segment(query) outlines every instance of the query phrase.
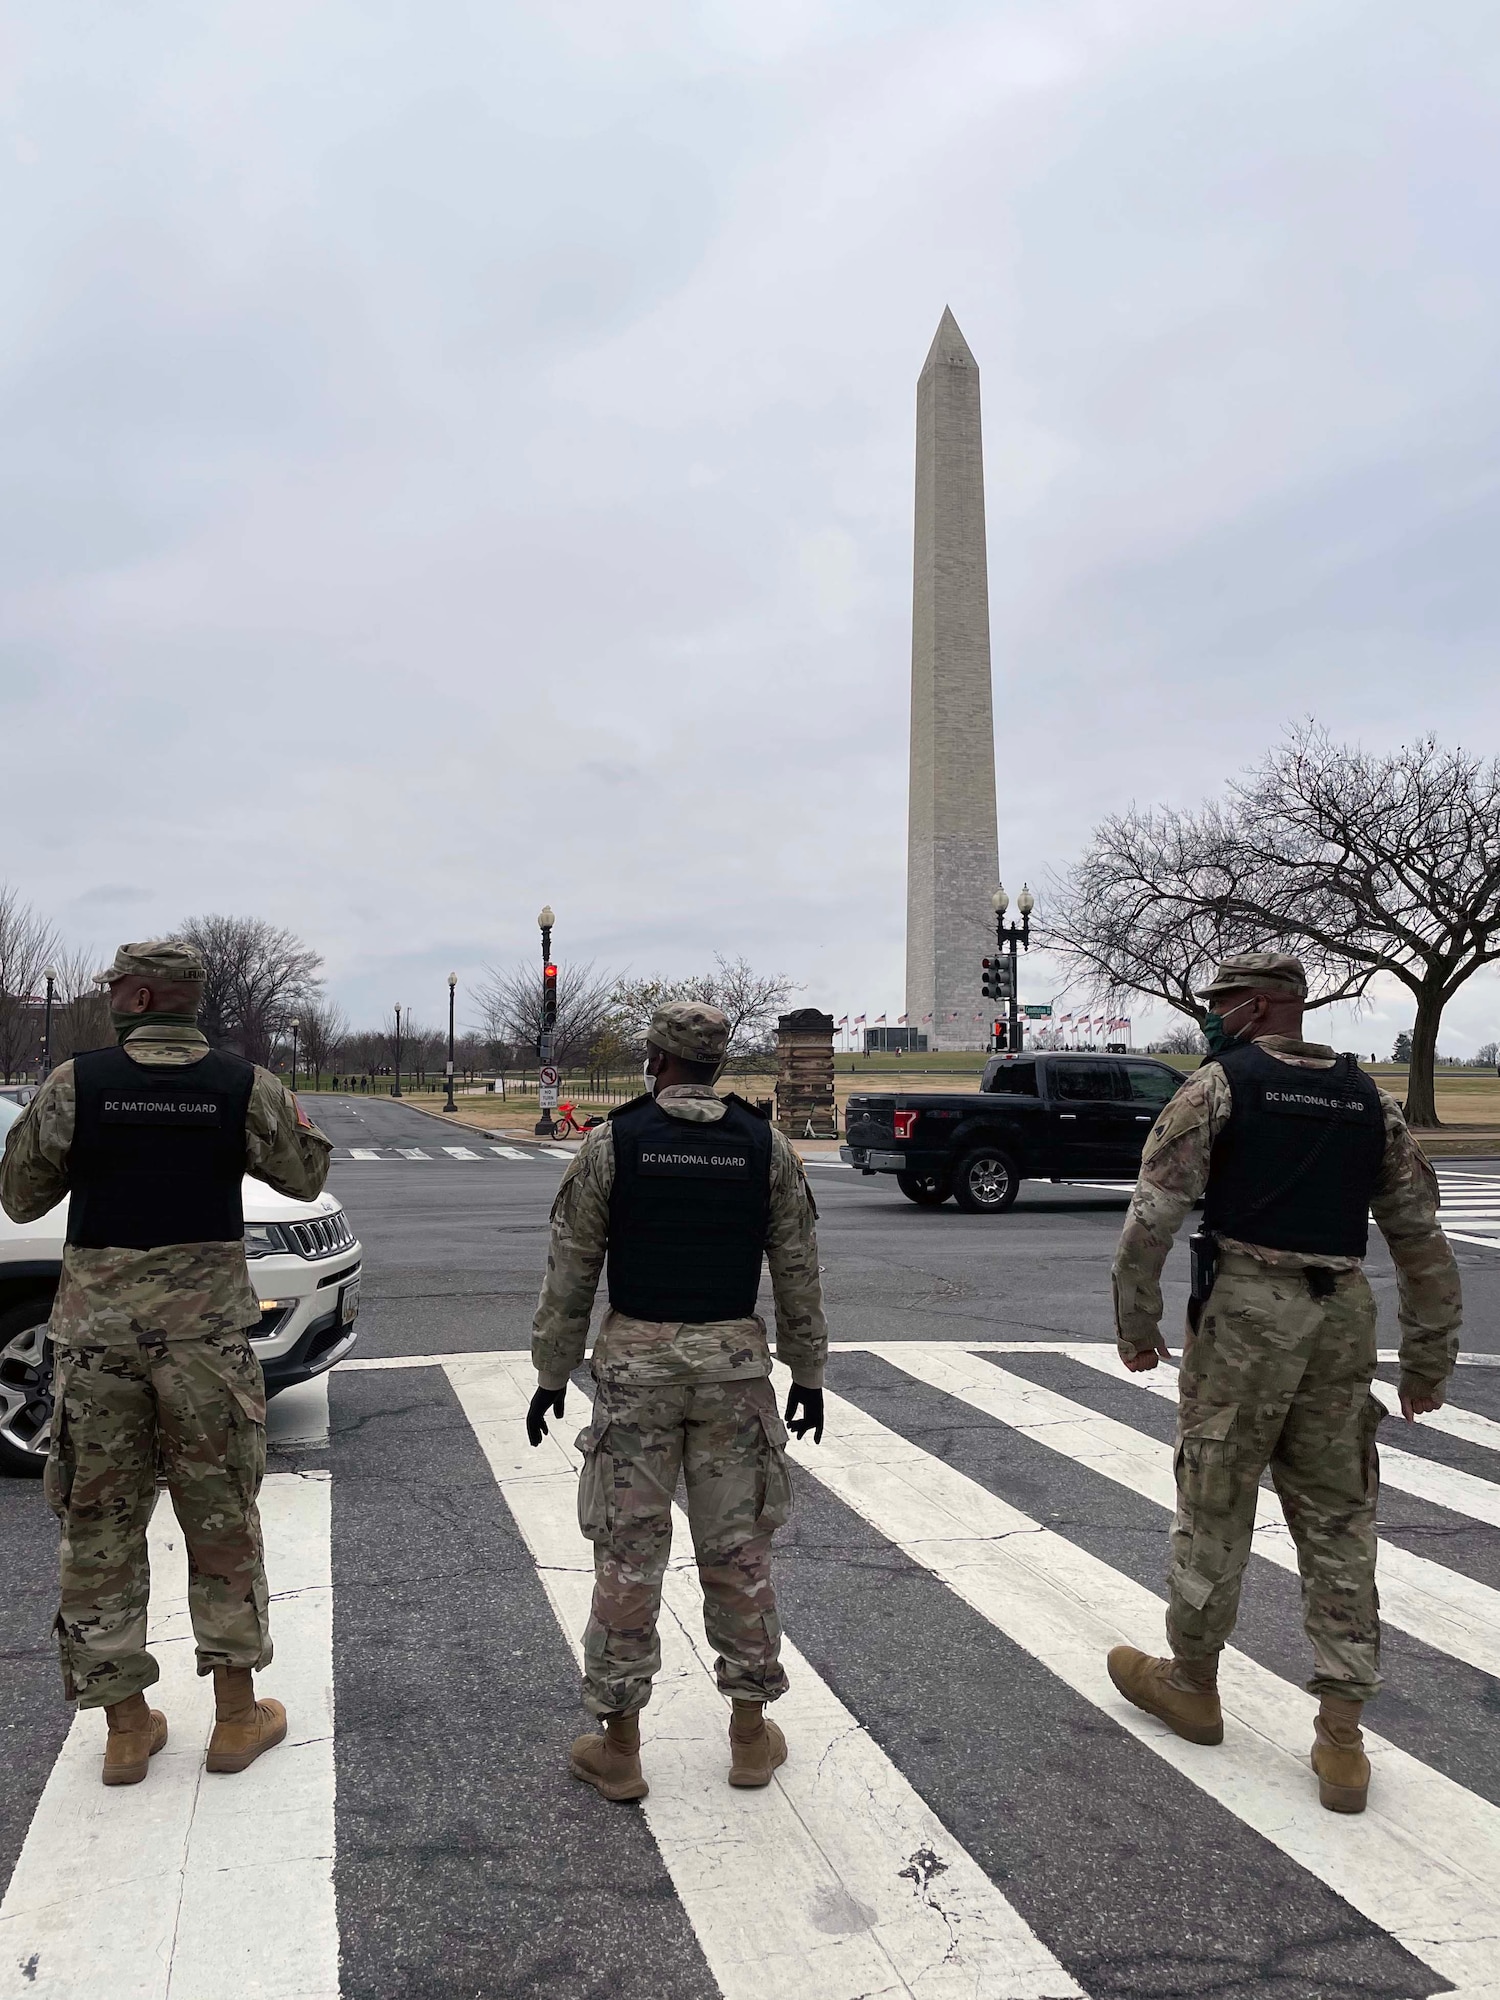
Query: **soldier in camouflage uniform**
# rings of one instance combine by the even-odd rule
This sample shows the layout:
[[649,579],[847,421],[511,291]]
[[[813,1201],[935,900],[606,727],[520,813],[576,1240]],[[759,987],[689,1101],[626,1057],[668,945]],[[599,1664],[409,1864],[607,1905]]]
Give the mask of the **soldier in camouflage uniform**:
[[325,1183],[330,1147],[275,1076],[210,1047],[195,1025],[204,971],[194,953],[168,940],[122,946],[105,974],[118,1049],[90,1052],[56,1068],[8,1135],[0,1176],[0,1201],[14,1221],[33,1221],[70,1196],[68,1239],[50,1329],[56,1352],[54,1413],[45,1489],[61,1524],[61,1604],[56,1624],[66,1696],[107,1713],[104,1784],[139,1783],[167,1736],[166,1719],[143,1699],[160,1670],[145,1646],[149,1579],[147,1532],[161,1464],[188,1550],[190,1610],[200,1675],[214,1674],[217,1718],[206,1761],[210,1771],[239,1771],[286,1735],[282,1704],[254,1698],[253,1674],[272,1660],[257,1494],[265,1468],[265,1386],[247,1332],[261,1317],[245,1260],[239,1191],[247,1172],[295,1199],[313,1199]]
[[1300,961],[1282,953],[1241,953],[1225,960],[1207,989],[1210,1056],[1164,1109],[1149,1136],[1113,1272],[1119,1354],[1131,1371],[1153,1368],[1164,1355],[1160,1275],[1175,1234],[1195,1201],[1206,1194],[1205,1235],[1218,1263],[1209,1294],[1191,1307],[1181,1369],[1167,1630],[1173,1657],[1155,1660],[1128,1646],[1112,1650],[1108,1667],[1119,1692],[1193,1742],[1222,1740],[1216,1659],[1232,1633],[1255,1520],[1258,1482],[1268,1467],[1298,1551],[1306,1629],[1316,1662],[1309,1689],[1321,1698],[1312,1757],[1323,1805],[1346,1813],[1364,1810],[1370,1778],[1358,1718],[1380,1687],[1376,1565],[1377,1427],[1385,1412],[1369,1391],[1377,1364],[1375,1303],[1361,1266],[1371,1212],[1396,1262],[1402,1335],[1399,1398],[1407,1421],[1440,1406],[1457,1354],[1461,1301],[1458,1267],[1437,1220],[1438,1182],[1395,1103],[1347,1058],[1300,1037],[1307,982]]
[[607,1256],[610,1303],[591,1352],[597,1392],[592,1421],[576,1440],[584,1456],[579,1495],[580,1525],[595,1547],[596,1587],[584,1641],[584,1704],[606,1727],[573,1743],[569,1769],[610,1799],[637,1799],[647,1794],[639,1755],[639,1719],[661,1661],[656,1622],[671,1539],[670,1505],[682,1472],[719,1688],[732,1699],[730,1784],[764,1786],[787,1754],[783,1734],[763,1711],[787,1686],[770,1567],[772,1533],[791,1513],[784,1426],[774,1406],[765,1322],[754,1312],[762,1259],[769,1263],[777,1316],[777,1354],[794,1375],[785,1418],[797,1435],[822,1433],[822,1382],[827,1344],[815,1239],[816,1210],[799,1158],[785,1137],[742,1100],[717,1096],[712,1086],[726,1053],[729,1023],[719,1009],[675,1002],[657,1011],[648,1030],[647,1095],[621,1107],[590,1133],[564,1178],[552,1211],[548,1264],[534,1323],[532,1354],[540,1380],[527,1422],[531,1443],[540,1444],[547,1412],[561,1416],[568,1377],[583,1359],[596,1287]]

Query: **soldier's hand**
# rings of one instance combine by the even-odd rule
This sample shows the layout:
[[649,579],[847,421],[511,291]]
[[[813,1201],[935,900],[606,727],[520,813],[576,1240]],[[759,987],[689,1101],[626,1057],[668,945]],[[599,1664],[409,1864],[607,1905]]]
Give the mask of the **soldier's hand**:
[[544,1436],[549,1434],[545,1417],[549,1412],[560,1419],[564,1413],[565,1389],[555,1390],[540,1388],[532,1395],[526,1418],[526,1430],[529,1442],[533,1448],[539,1446]]
[[815,1443],[821,1443],[824,1421],[824,1397],[822,1388],[804,1388],[794,1383],[789,1391],[784,1414],[784,1421],[788,1429],[801,1441],[811,1429]]
[[1418,1416],[1430,1413],[1442,1407],[1445,1400],[1445,1390],[1441,1387],[1432,1388],[1412,1382],[1403,1381],[1400,1386],[1399,1395],[1401,1414],[1406,1422],[1411,1423]]
[[1156,1347],[1127,1353],[1123,1348],[1118,1349],[1124,1366],[1131,1372],[1143,1372],[1156,1368],[1160,1359],[1171,1360],[1170,1352],[1164,1340],[1158,1335]]

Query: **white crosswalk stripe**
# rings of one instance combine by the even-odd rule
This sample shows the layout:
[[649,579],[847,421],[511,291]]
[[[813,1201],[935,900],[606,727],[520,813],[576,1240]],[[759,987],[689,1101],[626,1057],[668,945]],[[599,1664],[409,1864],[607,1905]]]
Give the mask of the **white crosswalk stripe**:
[[[684,1516],[674,1511],[675,1558],[663,1593],[661,1700],[654,1706],[652,1740],[660,1747],[645,1812],[724,2000],[765,2000],[774,1995],[822,2000],[869,1994],[964,2000],[977,1993],[1073,1997],[1081,1991],[793,1647],[785,1652],[793,1688],[780,1713],[798,1746],[796,1759],[770,1788],[728,1814],[722,1809],[725,1707],[714,1688]],[[478,1357],[446,1364],[451,1380],[538,1565],[562,1628],[575,1642],[587,1617],[593,1564],[576,1528],[576,1453],[552,1436],[541,1472],[520,1427],[536,1379],[527,1362]],[[927,1851],[944,1876],[942,1907],[916,1894],[892,1862]],[[861,1923],[841,1933],[828,1922],[830,1911],[860,1908]]]
[[[1064,1397],[961,1352],[895,1342],[872,1349],[889,1362],[1160,1506],[1168,1514],[1176,1506],[1171,1447],[1111,1418],[1100,1416]],[[1381,1550],[1381,1603],[1384,1620],[1488,1673],[1500,1676],[1500,1592],[1388,1543]],[[1255,1552],[1295,1574],[1298,1567],[1295,1546],[1273,1493],[1261,1490],[1254,1540]],[[1175,1375],[1159,1370],[1140,1380],[1175,1401]],[[1407,1455],[1381,1450],[1382,1476],[1393,1487],[1402,1482],[1388,1470],[1392,1460]],[[1420,1460],[1410,1462],[1435,1478],[1466,1478]],[[1473,1480],[1491,1502],[1500,1497],[1500,1488]]]
[[853,1404],[829,1395],[829,1429],[808,1469],[889,1540],[932,1571],[995,1626],[1098,1708],[1399,1940],[1417,1957],[1468,1994],[1500,1994],[1500,1811],[1367,1732],[1367,1745],[1378,1772],[1370,1809],[1349,1827],[1333,1827],[1304,1779],[1314,1703],[1231,1648],[1220,1665],[1227,1737],[1212,1751],[1185,1743],[1120,1700],[1103,1665],[1109,1646],[1124,1641],[1152,1651],[1160,1645],[1160,1599],[878,1423]]
[[157,1506],[149,1529],[154,1577],[151,1638],[163,1675],[148,1697],[168,1713],[171,1735],[141,1787],[106,1789],[98,1782],[105,1723],[99,1709],[79,1712],[39,1804],[0,1910],[0,1996],[12,2000],[163,2000],[173,1993],[215,2000],[251,1993],[287,2000],[338,2000],[338,1939],[333,1889],[334,1786],[330,1488],[327,1473],[270,1476],[262,1488],[261,1511],[276,1595],[277,1689],[294,1721],[286,1746],[232,1780],[207,1776],[201,1762],[212,1722],[212,1682],[197,1677],[186,1603],[186,1570],[181,1533],[165,1500]]
[[540,1145],[525,1148],[491,1143],[482,1150],[465,1146],[444,1145],[436,1155],[420,1147],[355,1147],[334,1150],[333,1160],[394,1163],[401,1161],[420,1161],[431,1162],[440,1157],[466,1163],[483,1163],[488,1155],[511,1161],[570,1160],[575,1156],[569,1148]]
[[1500,1249],[1500,1175],[1440,1164],[1436,1167],[1441,1193],[1440,1219],[1446,1232],[1452,1240],[1479,1247]]
[[[1186,1783],[1238,1838],[1264,1841],[1309,1895],[1330,1893],[1469,2000],[1500,2000],[1500,1785],[1471,1789],[1411,1750],[1394,1703],[1391,1737],[1366,1729],[1375,1775],[1368,1813],[1353,1819],[1323,1811],[1307,1767],[1314,1701],[1246,1648],[1222,1659],[1225,1743],[1193,1747],[1122,1701],[1106,1677],[1104,1655],[1118,1641],[1160,1648],[1162,1596],[1081,1544],[1071,1515],[1033,1501],[1033,1470],[1005,1485],[1006,1454],[1042,1446],[1061,1478],[1103,1481],[1163,1511],[1173,1506],[1171,1451],[1151,1430],[1156,1399],[1176,1396],[1173,1370],[1127,1377],[1104,1342],[840,1343],[831,1364],[867,1356],[843,1395],[828,1391],[825,1439],[791,1447],[812,1488],[856,1514],[889,1556],[997,1635],[1152,1770]],[[145,1786],[121,1792],[98,1785],[99,1714],[79,1715],[42,1793],[0,1910],[0,2000],[241,2000],[339,2000],[339,1930],[366,1920],[333,1886],[338,1812],[363,1809],[334,1788],[333,1639],[337,1478],[273,1474],[262,1491],[278,1655],[268,1687],[294,1715],[290,1745],[231,1783],[202,1776],[210,1685],[193,1677],[176,1525],[164,1505],[151,1526],[159,1577],[152,1621],[174,1733]],[[674,1554],[663,1593],[662,1668],[645,1732],[651,1793],[641,1810],[715,1988],[732,2000],[1086,2000],[1096,1956],[1070,1954],[1069,1909],[1030,1902],[955,1811],[943,1776],[923,1779],[892,1734],[862,1715],[858,1690],[789,1619],[785,1653],[793,1688],[779,1707],[792,1755],[765,1793],[733,1794],[724,1783],[726,1707],[715,1690],[687,1524],[674,1513]],[[449,1385],[485,1491],[490,1478],[523,1539],[518,1551],[576,1656],[591,1590],[592,1554],[578,1533],[571,1422],[531,1451],[521,1423],[535,1379],[526,1353],[373,1357],[344,1364],[333,1383],[335,1423],[342,1377],[419,1369]],[[1464,1572],[1462,1549],[1440,1565],[1385,1540],[1379,1561],[1384,1617],[1441,1655],[1500,1681],[1500,1593]],[[1500,1531],[1500,1478],[1383,1445],[1384,1484],[1448,1511],[1476,1538]],[[903,1403],[953,1413],[954,1433],[994,1446],[995,1480],[939,1457]],[[1025,1357],[1054,1356],[1053,1382],[1075,1363],[1114,1383],[1110,1417],[1025,1373]],[[1500,1449],[1500,1423],[1458,1402],[1429,1428],[1468,1447],[1471,1467]],[[1273,1497],[1263,1500],[1254,1550],[1285,1572],[1296,1557]],[[904,1725],[942,1734],[941,1705]],[[1244,1982],[1258,2000],[1277,1991],[1270,1973]],[[865,1407],[878,1370],[885,1423]],[[1313,1928],[1336,1924],[1336,1906],[1318,1904]]]

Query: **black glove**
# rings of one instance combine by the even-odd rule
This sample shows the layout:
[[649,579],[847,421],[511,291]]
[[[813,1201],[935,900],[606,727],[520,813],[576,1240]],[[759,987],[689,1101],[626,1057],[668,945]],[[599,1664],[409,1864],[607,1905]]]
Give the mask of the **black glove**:
[[565,1389],[555,1390],[540,1388],[532,1395],[526,1418],[526,1430],[529,1442],[533,1448],[539,1446],[544,1436],[549,1434],[545,1418],[548,1412],[561,1419],[564,1412]]
[[811,1429],[815,1443],[821,1443],[824,1420],[824,1398],[822,1388],[804,1388],[794,1383],[788,1393],[784,1418],[787,1427],[800,1441]]

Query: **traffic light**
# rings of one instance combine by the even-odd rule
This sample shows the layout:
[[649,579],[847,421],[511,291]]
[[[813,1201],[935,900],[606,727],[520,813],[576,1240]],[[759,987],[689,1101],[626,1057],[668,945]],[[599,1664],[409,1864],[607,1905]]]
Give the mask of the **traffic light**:
[[1004,956],[982,959],[982,994],[988,999],[1007,1000],[1011,997],[1013,989],[1012,961]]
[[545,963],[543,970],[544,974],[542,1020],[543,1033],[551,1033],[555,1027],[557,1016],[557,985],[558,969],[555,963]]

